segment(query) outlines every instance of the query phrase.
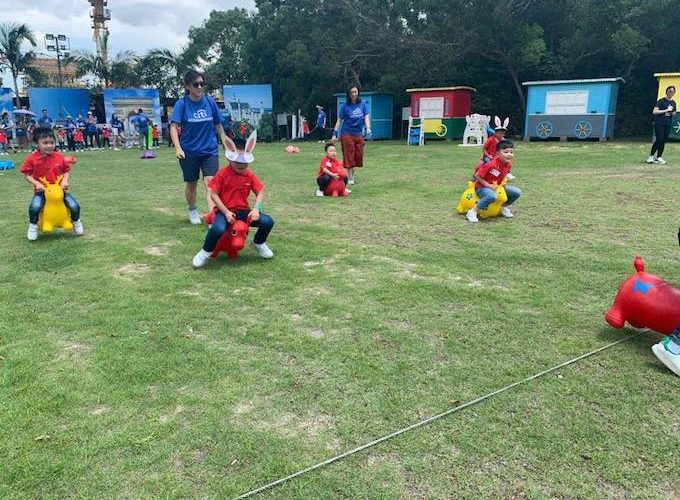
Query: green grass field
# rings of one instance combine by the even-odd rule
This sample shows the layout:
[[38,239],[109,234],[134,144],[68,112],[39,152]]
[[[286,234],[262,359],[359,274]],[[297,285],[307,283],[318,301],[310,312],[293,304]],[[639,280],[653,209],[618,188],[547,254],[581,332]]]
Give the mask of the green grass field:
[[[365,163],[350,198],[316,198],[314,181],[322,151],[319,144],[302,144],[300,155],[285,154],[283,144],[258,144],[254,169],[266,185],[265,209],[277,222],[268,242],[276,256],[268,262],[246,248],[236,262],[222,258],[197,271],[190,266],[207,230],[188,225],[179,166],[165,146],[154,161],[140,161],[138,151],[79,153],[70,188],[82,207],[85,237],[62,234],[26,241],[27,207],[32,192],[17,170],[0,174],[2,206],[0,254],[0,498],[230,498],[628,335],[606,326],[603,317],[621,283],[633,272],[633,256],[643,255],[648,271],[680,285],[679,246],[680,144],[667,145],[668,166],[646,165],[648,143],[518,143],[513,171],[523,192],[512,220],[493,219],[472,225],[454,210],[481,151],[440,142],[417,148],[394,142],[368,144]],[[463,411],[270,490],[263,498],[680,498],[680,379],[658,362],[649,349],[659,336],[648,333]]]

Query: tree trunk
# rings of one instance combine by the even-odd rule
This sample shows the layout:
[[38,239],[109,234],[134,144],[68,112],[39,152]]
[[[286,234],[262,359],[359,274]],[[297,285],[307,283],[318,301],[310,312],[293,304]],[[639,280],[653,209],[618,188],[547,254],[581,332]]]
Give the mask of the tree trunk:
[[522,87],[519,81],[517,72],[508,67],[508,70],[513,80],[514,85],[517,93],[520,100],[521,110],[521,116],[525,116],[526,112],[526,100],[523,91]]
[[16,103],[16,109],[21,109],[21,103],[18,91],[17,74],[14,70],[13,68],[11,71],[12,74],[15,93]]

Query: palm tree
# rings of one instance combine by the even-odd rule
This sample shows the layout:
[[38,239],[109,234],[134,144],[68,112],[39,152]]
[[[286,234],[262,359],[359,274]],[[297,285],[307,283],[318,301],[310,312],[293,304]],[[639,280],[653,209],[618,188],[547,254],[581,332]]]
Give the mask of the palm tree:
[[[76,65],[76,75],[80,77],[88,75],[92,75],[101,81],[104,88],[111,86],[120,86],[133,85],[137,84],[134,69],[138,61],[138,56],[130,51],[124,51],[117,53],[115,57],[111,59],[105,59],[96,53],[80,50],[75,50],[63,61],[67,64],[72,63]],[[103,39],[102,43],[106,49],[108,42],[108,32]],[[103,52],[108,54],[108,49]]]
[[0,65],[9,69],[12,75],[15,95],[17,100],[17,106],[20,107],[17,79],[20,73],[31,73],[36,77],[40,76],[38,71],[30,65],[35,59],[34,51],[22,52],[21,48],[24,43],[29,43],[32,47],[36,46],[35,36],[31,29],[25,24],[21,24],[10,22],[0,23]]
[[191,66],[187,60],[185,51],[181,49],[177,52],[161,48],[156,48],[148,51],[140,61],[138,68],[139,72],[144,84],[159,88],[163,94],[177,96],[181,95],[183,86],[181,82],[183,75]]
[[181,75],[186,70],[188,66],[185,61],[185,54],[183,50],[175,53],[168,49],[156,48],[148,51],[144,58],[154,60],[173,70],[176,77]]

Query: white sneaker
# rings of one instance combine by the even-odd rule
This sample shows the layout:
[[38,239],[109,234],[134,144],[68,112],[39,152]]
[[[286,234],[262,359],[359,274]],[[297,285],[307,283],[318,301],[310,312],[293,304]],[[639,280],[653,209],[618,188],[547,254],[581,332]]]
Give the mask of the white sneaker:
[[192,264],[194,268],[200,268],[204,266],[210,257],[211,253],[202,249],[193,257]]
[[653,155],[650,155],[646,161],[646,163],[651,164],[653,164],[655,161],[655,159]]
[[503,207],[501,208],[501,212],[500,212],[502,216],[507,218],[511,218],[514,216],[509,207]]
[[348,180],[347,186],[348,185],[354,185],[355,183],[353,178],[349,179]]
[[471,209],[466,213],[466,217],[469,222],[473,222],[474,223],[478,222],[477,212],[473,209]]
[[657,157],[656,159],[656,163],[664,165],[667,163],[662,157]]
[[78,220],[73,222],[73,230],[76,235],[81,236],[84,234],[84,228],[81,220],[80,219]]
[[194,210],[189,210],[189,217],[190,223],[194,225],[198,225],[202,223],[200,214],[199,213],[197,209],[192,209]]
[[352,192],[351,190],[347,189],[345,189],[345,192],[349,194]]
[[28,229],[27,232],[27,238],[29,241],[33,241],[37,240],[38,236],[38,225],[29,223]]
[[672,352],[669,346],[671,339],[668,337],[664,337],[660,342],[652,346],[652,351],[659,360],[678,376],[680,376],[680,354],[676,354]]
[[252,245],[253,249],[262,257],[266,259],[273,257],[273,253],[266,243],[257,244],[253,242]]
[[318,189],[316,191],[316,196],[318,197],[322,197],[324,196],[324,192]]

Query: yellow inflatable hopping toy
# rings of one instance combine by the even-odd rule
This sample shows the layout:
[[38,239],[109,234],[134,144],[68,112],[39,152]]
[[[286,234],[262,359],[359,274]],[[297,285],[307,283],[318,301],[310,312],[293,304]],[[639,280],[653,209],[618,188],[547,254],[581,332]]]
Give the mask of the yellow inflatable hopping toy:
[[[479,209],[478,216],[482,218],[488,218],[495,217],[499,215],[502,207],[508,200],[504,186],[505,180],[502,184],[496,187],[497,200],[489,205],[486,209],[480,210]],[[473,181],[468,181],[467,189],[463,193],[457,208],[457,212],[460,214],[465,214],[476,205],[480,198],[476,194]]]
[[60,184],[63,176],[58,176],[55,183],[49,183],[45,177],[40,177],[39,179],[45,187],[44,193],[46,201],[40,215],[38,225],[40,230],[44,233],[50,233],[56,228],[62,228],[68,231],[73,230],[73,225],[70,219],[70,214],[64,202],[64,192]]

